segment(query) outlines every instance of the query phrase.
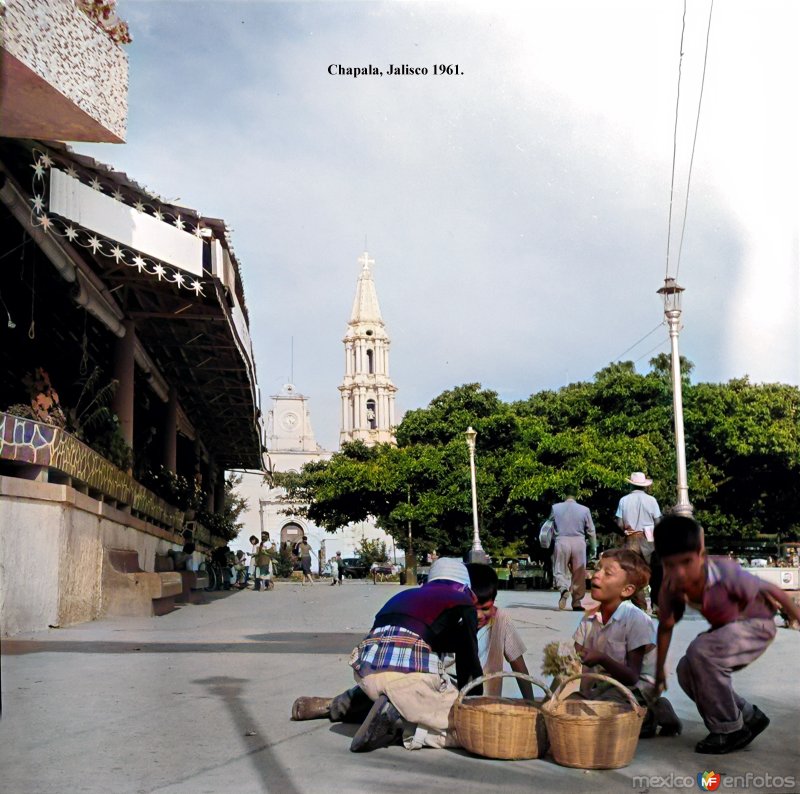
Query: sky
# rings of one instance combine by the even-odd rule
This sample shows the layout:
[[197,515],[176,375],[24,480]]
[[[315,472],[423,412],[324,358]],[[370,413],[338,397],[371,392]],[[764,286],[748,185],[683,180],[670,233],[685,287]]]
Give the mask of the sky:
[[[669,274],[685,287],[680,352],[695,363],[694,381],[723,381],[748,375],[752,381],[800,384],[800,60],[800,5],[791,0],[726,0],[713,5],[704,84],[703,73],[710,0],[688,2],[681,53],[683,0],[475,2],[201,2],[194,0],[118,0],[119,16],[131,26],[127,143],[73,145],[164,196],[228,223],[242,272],[264,409],[289,378],[308,397],[317,441],[328,450],[338,447],[340,385],[344,371],[344,337],[365,244],[375,261],[374,277],[388,334],[399,413],[422,406],[446,389],[476,381],[510,401],[586,379],[621,356],[646,372],[651,356],[670,349],[658,289]],[[380,69],[384,76],[329,75],[330,66]],[[389,64],[427,69],[429,74],[387,75]],[[433,75],[433,64],[458,65],[459,74]]]

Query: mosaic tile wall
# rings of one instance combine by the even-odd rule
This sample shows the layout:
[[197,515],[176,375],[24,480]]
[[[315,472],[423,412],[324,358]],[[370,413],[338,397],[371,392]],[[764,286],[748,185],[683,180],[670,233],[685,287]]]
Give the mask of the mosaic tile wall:
[[126,505],[149,518],[178,530],[183,526],[184,512],[170,506],[127,474],[114,466],[96,452],[62,429],[32,420],[14,416],[0,412],[0,459],[39,466],[55,470],[80,482],[114,500]]
[[4,22],[4,48],[121,140],[125,139],[127,116],[128,59],[124,50],[70,0],[16,0],[6,3]]

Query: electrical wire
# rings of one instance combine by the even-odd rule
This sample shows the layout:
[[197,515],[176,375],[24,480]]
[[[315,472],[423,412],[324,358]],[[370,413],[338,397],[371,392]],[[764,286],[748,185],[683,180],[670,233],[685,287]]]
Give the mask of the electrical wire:
[[675,279],[677,282],[680,265],[688,211],[688,205],[692,171],[697,139],[707,65],[711,24],[714,0],[711,0],[708,19],[703,68],[696,118],[693,141],[688,174],[683,218],[676,265]]
[[613,361],[618,361],[622,359],[622,357],[635,348],[642,342],[649,337],[665,324],[663,320],[654,327],[654,328],[633,344],[612,360]]
[[682,70],[683,49],[686,24],[686,13],[687,7],[686,0],[684,1],[678,70],[677,92],[676,99],[674,128],[673,133],[673,150],[671,176],[669,208],[668,215],[668,228],[666,257],[665,280],[669,275],[671,225],[674,191],[677,144],[677,135],[679,114],[680,98],[680,93]]
[[669,337],[663,339],[655,346],[635,360],[634,364],[637,363],[657,350],[662,347],[665,343],[669,343]]

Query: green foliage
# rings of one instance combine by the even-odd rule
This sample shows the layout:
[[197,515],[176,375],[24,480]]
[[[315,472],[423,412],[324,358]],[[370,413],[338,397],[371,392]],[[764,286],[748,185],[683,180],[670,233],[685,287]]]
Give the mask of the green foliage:
[[293,572],[294,559],[290,545],[283,544],[278,552],[278,557],[274,560],[275,573],[277,577],[284,578],[289,578]]
[[203,509],[197,509],[196,514],[197,520],[208,529],[212,536],[218,537],[226,541],[234,540],[244,525],[239,519],[242,513],[247,507],[247,500],[237,492],[237,488],[241,483],[244,476],[229,472],[225,482],[225,494],[223,508],[214,513]]
[[202,490],[198,480],[194,478],[191,479],[175,472],[162,465],[155,468],[149,468],[143,474],[140,482],[170,504],[182,510],[197,510],[206,502],[206,495]]
[[[442,393],[426,408],[408,412],[397,430],[397,446],[348,444],[329,461],[309,464],[299,474],[279,475],[291,501],[305,503],[307,518],[331,531],[371,516],[407,551],[410,531],[416,553],[461,554],[470,548],[472,536],[469,460],[464,431],[471,425],[477,430],[476,467],[481,539],[488,553],[500,557],[510,548],[521,554],[536,546],[539,526],[570,483],[578,487],[578,499],[591,507],[599,534],[615,533],[614,515],[619,498],[629,490],[626,479],[631,471],[645,471],[654,481],[652,491],[665,511],[675,502],[676,484],[670,357],[658,356],[647,374],[638,374],[631,362],[617,362],[599,371],[591,382],[571,384],[557,391],[542,391],[521,402],[506,404],[493,392],[471,383]],[[681,360],[690,498],[709,535],[744,537],[766,531],[793,538],[800,530],[800,433],[800,389],[780,384],[752,385],[746,378],[723,384],[690,384],[691,363]]]
[[382,540],[373,540],[362,538],[355,550],[357,555],[365,565],[371,566],[373,562],[383,563],[389,561],[389,558],[386,543]]

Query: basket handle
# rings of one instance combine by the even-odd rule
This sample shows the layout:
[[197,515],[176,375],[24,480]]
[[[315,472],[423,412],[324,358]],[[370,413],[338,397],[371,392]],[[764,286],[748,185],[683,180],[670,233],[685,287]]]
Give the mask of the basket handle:
[[631,690],[610,676],[594,673],[579,673],[571,676],[563,681],[552,695],[553,704],[559,703],[562,694],[567,684],[579,679],[589,678],[611,684],[623,692],[635,712],[639,713],[645,711],[636,700]]
[[529,675],[524,674],[512,671],[502,671],[487,674],[475,679],[464,686],[459,693],[455,703],[460,705],[469,691],[481,684],[489,680],[500,677],[513,677],[528,681],[541,689],[545,694],[545,701],[553,696],[551,690],[541,681]]

